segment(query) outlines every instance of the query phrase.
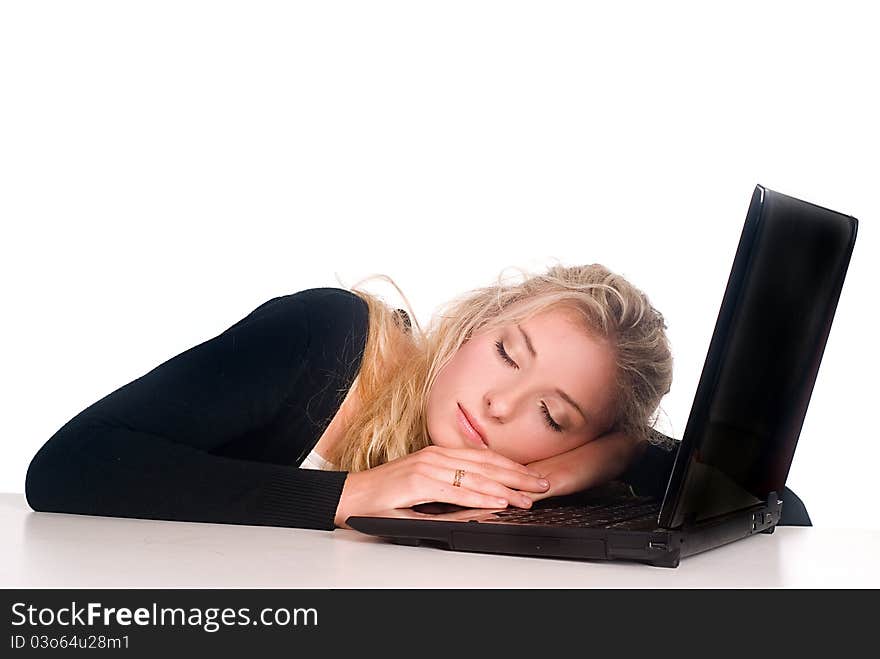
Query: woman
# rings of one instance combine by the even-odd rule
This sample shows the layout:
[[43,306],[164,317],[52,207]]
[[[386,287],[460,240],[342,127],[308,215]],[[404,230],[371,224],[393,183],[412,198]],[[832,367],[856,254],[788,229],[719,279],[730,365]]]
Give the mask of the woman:
[[348,516],[436,501],[481,508],[528,507],[541,498],[571,493],[620,477],[643,490],[661,494],[668,474],[670,441],[649,428],[661,399],[671,388],[672,362],[663,319],[640,290],[599,264],[577,267],[552,267],[544,274],[473,291],[446,305],[427,331],[412,331],[407,314],[358,289],[315,288],[269,300],[219,335],[176,356],[85,409],[54,434],[33,458],[27,473],[26,496],[33,510],[127,517],[328,529],[343,527]]

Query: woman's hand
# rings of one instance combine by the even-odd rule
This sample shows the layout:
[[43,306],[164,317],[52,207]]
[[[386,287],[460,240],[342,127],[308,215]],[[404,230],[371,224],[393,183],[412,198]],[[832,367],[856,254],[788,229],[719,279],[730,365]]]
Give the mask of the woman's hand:
[[535,501],[554,496],[567,495],[604,484],[612,480],[625,471],[631,462],[647,448],[647,442],[639,442],[620,432],[614,432],[599,437],[574,449],[543,460],[529,463],[528,467],[543,474],[550,483],[550,488],[539,493],[526,492],[522,493]]
[[[540,473],[487,449],[453,449],[430,446],[416,452],[365,471],[349,473],[344,484],[334,521],[337,527],[350,528],[344,523],[348,517],[396,508],[408,508],[418,504],[430,502],[444,502],[472,508],[505,508],[509,504],[526,508],[533,502],[527,494],[544,492],[550,485],[542,486]],[[453,485],[458,468],[464,470],[459,486]]]

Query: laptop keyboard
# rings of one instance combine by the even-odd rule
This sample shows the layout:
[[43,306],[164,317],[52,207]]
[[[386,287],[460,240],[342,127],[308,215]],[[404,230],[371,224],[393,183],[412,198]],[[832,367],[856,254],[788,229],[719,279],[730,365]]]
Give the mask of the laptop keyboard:
[[540,507],[540,502],[530,509],[509,508],[492,514],[500,521],[519,524],[532,524],[556,526],[625,528],[643,528],[646,522],[655,521],[661,508],[661,502],[649,497],[636,497],[627,500],[607,505],[590,505],[586,504]]

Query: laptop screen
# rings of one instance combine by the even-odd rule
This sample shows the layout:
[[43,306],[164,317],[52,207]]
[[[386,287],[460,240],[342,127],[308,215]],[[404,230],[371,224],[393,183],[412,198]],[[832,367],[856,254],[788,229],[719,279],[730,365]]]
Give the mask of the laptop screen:
[[789,471],[852,252],[858,220],[757,186],[753,195],[679,452],[668,484],[660,524],[667,527],[678,527],[766,502],[770,492],[782,493]]

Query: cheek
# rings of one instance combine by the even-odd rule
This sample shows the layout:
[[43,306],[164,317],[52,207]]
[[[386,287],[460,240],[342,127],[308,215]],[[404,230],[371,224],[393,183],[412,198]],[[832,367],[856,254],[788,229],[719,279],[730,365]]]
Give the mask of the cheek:
[[442,445],[444,441],[444,435],[448,432],[444,427],[444,412],[448,406],[448,401],[452,400],[454,389],[454,374],[448,367],[452,364],[447,364],[438,374],[433,383],[427,397],[426,406],[426,423],[430,440],[437,445]]
[[434,383],[434,388],[442,395],[448,396],[463,389],[470,389],[477,380],[477,376],[486,370],[487,364],[480,362],[478,348],[470,344],[465,344],[445,366],[439,372]]

